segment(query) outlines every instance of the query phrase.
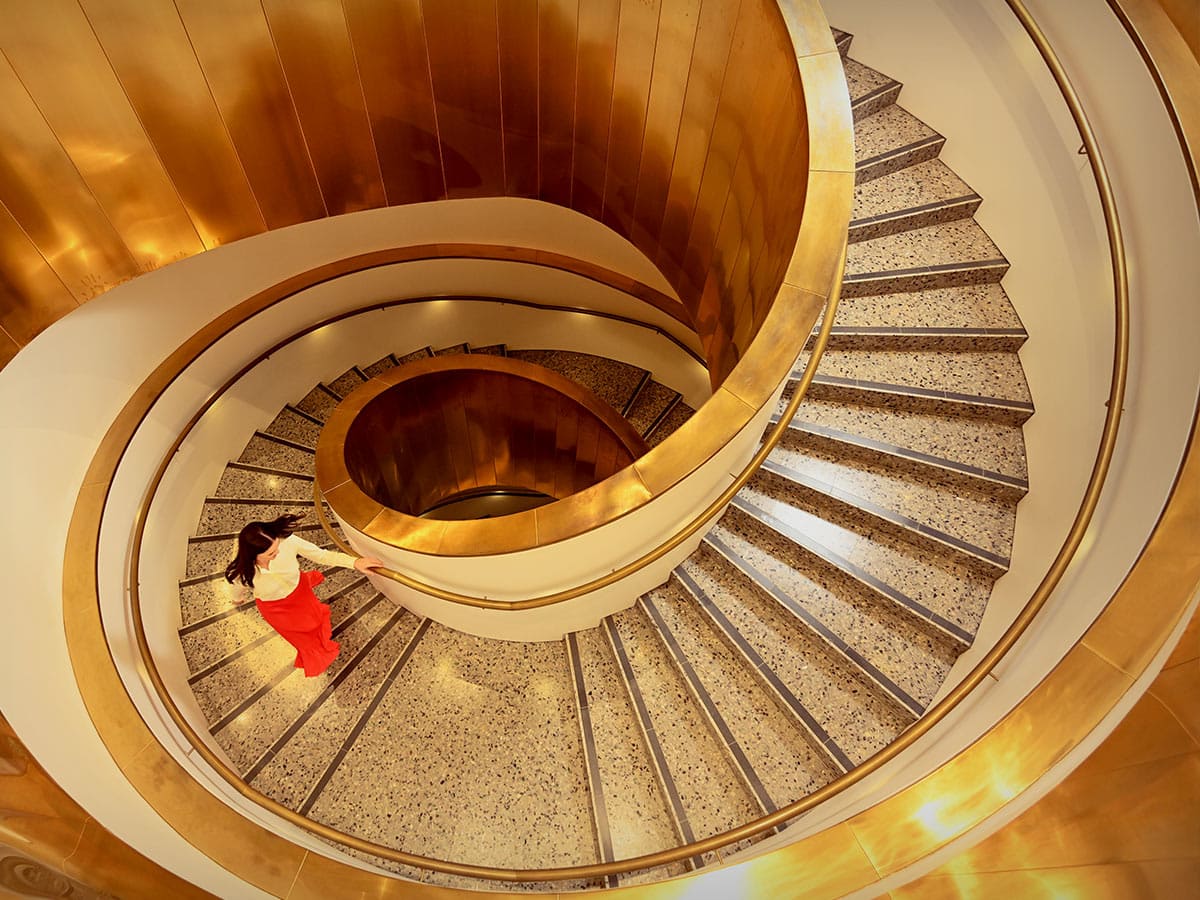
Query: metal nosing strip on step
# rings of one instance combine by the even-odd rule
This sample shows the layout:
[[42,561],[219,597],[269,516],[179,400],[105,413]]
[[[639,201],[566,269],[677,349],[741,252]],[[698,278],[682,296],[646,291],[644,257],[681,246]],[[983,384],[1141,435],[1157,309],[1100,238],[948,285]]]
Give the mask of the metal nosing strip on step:
[[678,566],[673,572],[682,585],[698,602],[702,611],[710,618],[729,643],[737,649],[810,735],[814,743],[840,772],[847,772],[854,764],[812,714],[779,677],[684,568]]
[[[813,380],[813,384],[832,387],[843,387],[901,396],[964,403],[980,409],[988,408],[1030,414],[1035,411],[1031,402],[979,395],[975,395],[885,382],[878,382],[837,376],[817,374]],[[803,374],[803,370],[794,370],[788,378],[792,381],[799,381]]]
[[[576,632],[570,632],[565,636],[568,662],[574,688],[593,811],[601,862],[612,862],[615,858],[606,801],[604,793],[586,689],[579,653]],[[617,875],[609,875],[604,879],[607,887],[618,887]]]
[[340,748],[297,811],[301,816],[306,816],[313,806],[358,737],[365,728],[372,715],[409,659],[431,624],[432,620],[424,619],[377,689],[371,701]]
[[893,700],[918,717],[924,713],[924,706],[904,690],[853,647],[754,566],[741,557],[714,535],[710,533],[704,540],[721,555],[782,606],[794,615],[841,655],[858,668]]
[[189,685],[194,685],[201,680],[226,665],[234,661],[277,635],[273,630],[268,629],[265,633],[239,648],[232,653],[218,660],[197,672],[189,676],[187,680]]
[[354,670],[406,614],[404,607],[398,607],[381,627],[333,677],[323,690],[259,758],[255,763],[243,776],[244,781],[251,783],[311,718],[332,694],[334,690],[344,682]]
[[316,386],[316,389],[321,390],[340,403],[344,398],[323,382],[319,382]]
[[[794,420],[788,425],[789,431],[820,437],[835,442],[877,452],[881,454],[927,465],[940,470],[947,470],[1021,491],[1028,491],[1027,480],[908,448],[814,423]],[[770,424],[777,424],[779,415],[772,415]]]
[[982,202],[982,198],[977,194],[971,194],[947,199],[851,220],[849,227],[851,231],[857,228],[912,216],[962,205],[970,205],[977,202]]
[[964,262],[945,263],[899,269],[853,273],[847,273],[843,279],[843,285],[854,285],[907,276],[916,276],[957,272],[986,271],[1009,267],[1008,260],[1001,258]]
[[362,369],[357,365],[351,366],[351,371],[358,375],[364,383],[370,379]]
[[635,386],[630,396],[624,405],[621,411],[621,417],[627,418],[641,393],[650,380],[652,373],[648,370],[643,370],[643,374]]
[[667,417],[682,400],[682,394],[677,392],[673,398],[655,418],[642,435],[644,439],[649,439],[652,434],[660,427]]
[[856,161],[855,165],[856,171],[885,162],[900,156],[928,148],[934,145],[942,145],[945,141],[944,136],[936,133],[897,148],[893,148],[875,156]]
[[872,501],[831,484],[816,479],[767,458],[761,468],[798,486],[815,492],[870,515],[878,520],[926,538],[939,545],[955,551],[969,563],[984,563],[1003,572],[1008,570],[1010,563],[1009,559],[890,509],[880,506]]
[[[667,798],[671,812],[681,839],[686,844],[694,843],[695,837],[676,785],[668,767],[666,759],[652,722],[620,636],[611,618],[607,617],[603,620],[608,637],[630,698],[661,786]],[[702,857],[691,857],[692,866],[699,868],[703,865]]]
[[262,474],[273,475],[299,479],[309,481],[313,481],[315,477],[311,474],[301,473],[253,464],[236,461],[232,461],[227,464],[226,468],[233,468],[242,471],[247,471]]
[[268,441],[269,442],[280,444],[291,448],[315,455],[315,449],[311,446],[306,445],[287,438],[282,437],[259,430],[254,433],[253,437],[257,437]]
[[893,80],[889,80],[888,82],[877,87],[859,97],[852,100],[851,105],[852,110],[880,97],[892,92],[898,92],[903,86],[900,82]]
[[[831,331],[831,335],[879,335],[973,337],[1028,337],[1027,332],[1022,328],[929,327],[907,326],[834,326]],[[814,336],[820,332],[818,326],[810,333]]]
[[244,602],[191,623],[178,629],[178,635],[182,637],[229,617],[256,608],[252,602]]
[[284,409],[307,420],[311,423],[319,426],[324,424],[319,418],[305,411],[300,409],[292,404],[285,404]]
[[663,642],[693,695],[698,701],[732,758],[738,774],[754,796],[761,811],[769,814],[778,808],[762,783],[753,766],[692,665],[682,650],[674,634],[666,622],[657,606],[644,594],[639,600],[645,612],[655,624]]
[[973,640],[973,635],[965,629],[937,613],[806,535],[802,531],[791,526],[739,496],[735,496],[730,504],[777,533],[901,607],[906,611],[954,639],[964,648],[969,648]]
[[247,498],[210,496],[205,498],[205,504],[212,503],[235,503],[241,505],[287,507],[303,506],[312,508],[315,504],[311,497],[303,499]]

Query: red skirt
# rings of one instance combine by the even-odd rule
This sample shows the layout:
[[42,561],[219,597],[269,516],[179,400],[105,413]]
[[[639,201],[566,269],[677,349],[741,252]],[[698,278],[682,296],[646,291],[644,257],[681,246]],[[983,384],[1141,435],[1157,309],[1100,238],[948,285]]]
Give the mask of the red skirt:
[[272,601],[264,601],[256,598],[256,605],[265,620],[298,651],[294,666],[303,669],[307,677],[313,677],[324,672],[337,657],[340,649],[339,643],[332,640],[331,617],[329,607],[320,602],[313,592],[313,588],[325,580],[323,575],[316,571],[303,571],[296,589],[286,597]]

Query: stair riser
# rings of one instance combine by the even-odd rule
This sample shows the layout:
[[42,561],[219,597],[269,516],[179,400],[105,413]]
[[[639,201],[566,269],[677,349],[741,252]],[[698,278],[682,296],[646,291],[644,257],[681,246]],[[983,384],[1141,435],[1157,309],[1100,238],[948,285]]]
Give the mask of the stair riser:
[[932,289],[996,283],[1000,282],[1009,268],[1007,263],[996,263],[982,266],[966,265],[940,270],[919,269],[904,271],[849,274],[843,279],[842,296],[848,298],[897,293],[908,293]]
[[[1005,352],[1017,352],[1027,339],[1026,334],[972,334],[956,335],[952,333],[916,334],[899,332],[887,333],[839,333],[835,330],[830,337],[828,348],[833,350],[932,351],[961,352],[982,351]],[[815,333],[805,343],[805,350],[811,350],[815,340]]]
[[852,243],[966,218],[972,218],[983,200],[978,197],[970,197],[939,205],[929,209],[901,211],[893,214],[852,221],[849,227],[848,241]]
[[897,82],[893,83],[863,99],[852,102],[852,115],[855,122],[865,118],[896,102],[902,88],[901,84]]
[[868,160],[856,165],[855,176],[855,184],[862,184],[899,170],[938,157],[946,139],[939,136],[926,141],[922,141],[912,146],[898,149],[885,155]]
[[227,467],[213,496],[222,499],[243,499],[304,500],[311,499],[313,492],[313,483],[311,478],[299,478],[281,473],[271,473],[248,470],[235,467]]
[[326,421],[329,415],[340,401],[340,397],[332,395],[330,391],[322,385],[318,385],[303,398],[295,404],[297,408],[322,422]]
[[307,502],[292,500],[268,503],[244,501],[209,501],[205,503],[197,529],[197,536],[220,534],[236,534],[248,523],[254,521],[268,522],[286,514],[294,514],[302,516],[311,521],[314,513],[314,507],[311,499]]
[[[1009,425],[1020,425],[1029,418],[1032,412],[1026,409],[1016,409],[927,396],[898,393],[862,387],[824,383],[813,381],[807,397],[820,400],[891,409],[941,416],[957,416]],[[785,389],[785,396],[789,396],[794,382]]]
[[315,465],[315,454],[312,449],[301,446],[295,446],[257,435],[249,443],[237,460],[240,462],[261,467],[312,475]]

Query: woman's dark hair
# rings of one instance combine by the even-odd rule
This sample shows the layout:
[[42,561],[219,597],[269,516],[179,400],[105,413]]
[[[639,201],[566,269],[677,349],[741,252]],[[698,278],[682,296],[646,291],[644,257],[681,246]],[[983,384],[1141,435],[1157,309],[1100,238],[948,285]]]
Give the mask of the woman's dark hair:
[[294,514],[287,514],[268,522],[252,522],[243,527],[239,534],[236,558],[225,568],[224,577],[231,583],[239,581],[252,589],[257,556],[268,550],[276,538],[281,540],[294,533],[303,516]]

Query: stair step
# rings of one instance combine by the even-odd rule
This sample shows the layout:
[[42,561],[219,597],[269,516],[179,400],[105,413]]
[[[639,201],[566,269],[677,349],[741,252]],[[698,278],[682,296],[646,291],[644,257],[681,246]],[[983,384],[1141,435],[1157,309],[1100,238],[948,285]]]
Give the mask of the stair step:
[[914,717],[897,706],[884,692],[787,610],[738,571],[708,545],[704,544],[679,567],[710,599],[714,611],[729,623],[731,637],[750,658],[762,661],[758,669],[782,693],[783,702],[814,729],[816,739],[848,770],[885,746],[910,724]]
[[852,114],[855,121],[876,113],[884,107],[895,102],[900,92],[902,85],[897,81],[850,58],[843,58],[843,64],[851,101]]
[[[566,635],[573,662],[581,717],[587,724],[583,725],[585,746],[590,741],[589,765],[595,765],[593,796],[599,798],[594,804],[603,808],[602,836],[607,831],[607,846],[601,838],[601,859],[624,859],[678,846],[681,840],[658,777],[655,762],[642,734],[628,692],[622,689],[622,674],[602,627]],[[683,862],[652,871],[659,877],[681,874],[688,869]],[[579,693],[579,681],[585,688]]]
[[373,378],[399,365],[399,361],[394,354],[390,353],[373,363],[363,368],[364,374],[369,378]]
[[[216,576],[222,572],[235,555],[237,533],[220,535],[193,536],[188,539],[187,559],[185,567],[185,577],[181,585],[194,581],[204,581]],[[296,531],[308,540],[320,546],[324,545],[325,537],[318,523],[300,523]]]
[[680,401],[681,395],[676,391],[656,381],[649,380],[634,399],[626,415],[630,423],[644,437],[657,423],[661,425],[661,418],[665,418],[673,405]]
[[[1023,328],[954,328],[919,326],[833,326],[827,347],[837,350],[936,350],[950,352],[970,352],[974,350],[1016,352],[1028,337]],[[813,331],[805,345],[805,349],[812,350],[819,328]]]
[[329,415],[341,400],[342,396],[333,391],[329,386],[322,383],[317,385],[295,404],[297,409],[308,414],[323,423],[327,420]]
[[[975,330],[984,335],[1024,335],[1024,329],[1001,285],[994,283],[977,285],[955,286],[911,292],[888,293],[847,298],[839,305],[834,328],[921,328],[945,330],[952,333],[957,329]],[[993,349],[986,345],[991,338],[984,337],[981,344],[966,349]],[[1005,350],[1017,341],[1012,337],[1002,337]]]
[[[636,606],[606,618],[605,623],[616,656],[622,669],[643,731],[662,770],[662,777],[679,823],[682,841],[688,843],[726,830],[761,814],[735,769],[702,709],[695,703],[643,610]],[[700,863],[707,865],[717,860],[710,852],[701,856]]]
[[216,534],[236,534],[250,521],[269,521],[286,514],[311,515],[313,510],[312,497],[306,500],[287,499],[281,500],[259,499],[243,499],[229,500],[210,498],[205,501],[196,532],[201,535]]
[[844,519],[862,520],[877,528],[883,528],[917,546],[924,546],[924,552],[940,553],[997,578],[1008,570],[1009,558],[876,503],[850,491],[796,471],[768,457],[759,472],[779,479],[784,483],[776,488],[797,505],[812,505],[812,495],[819,495],[823,509]]
[[1028,474],[1025,462],[1023,436],[1018,426],[956,416],[938,416],[913,411],[838,403],[807,397],[798,410],[794,421],[851,433],[882,445],[897,446],[937,459],[951,460],[957,469],[993,472],[1015,485],[1027,485]]
[[[1033,405],[1026,401],[963,393],[957,393],[886,382],[875,382],[837,376],[818,374],[813,380],[808,397],[814,399],[893,408],[940,416],[960,416],[1019,426],[1034,413]],[[803,370],[799,369],[792,374],[793,382],[799,380]]]
[[345,751],[297,810],[317,821],[382,844],[444,859],[470,859],[485,865],[528,868],[596,862],[583,755],[574,715],[569,668],[562,643],[488,641],[435,625],[430,626],[405,665],[404,676],[391,684]]
[[288,404],[264,431],[269,435],[287,440],[298,445],[315,449],[323,424],[321,420]]
[[222,475],[214,496],[218,498],[243,499],[304,500],[312,497],[313,490],[313,476],[296,474],[240,463],[229,463]]
[[354,613],[341,622],[334,638],[340,645],[340,654],[321,677],[307,678],[288,661],[278,682],[268,681],[264,686],[269,690],[252,693],[212,726],[212,732],[238,771],[244,774],[254,768],[281,737],[293,730],[334,681],[343,681],[398,621],[406,618],[412,632],[416,630],[417,619],[382,596],[369,583],[356,589],[348,599],[355,607]]
[[369,376],[357,366],[352,367],[327,384],[331,391],[343,399],[368,380]]
[[657,626],[679,668],[686,670],[694,697],[698,697],[732,752],[741,757],[741,766],[764,812],[770,812],[823,786],[840,773],[827,757],[825,748],[817,748],[782,709],[713,627],[710,619],[702,612],[698,601],[684,588],[677,577],[647,595],[640,602]]
[[460,343],[437,349],[433,351],[433,356],[463,355],[471,352],[468,342]]
[[238,458],[238,462],[300,474],[312,474],[315,466],[315,453],[314,449],[289,439],[263,433],[257,431]]
[[645,436],[649,446],[655,447],[678,429],[694,414],[695,410],[679,399],[661,413],[649,427]]
[[498,356],[502,357],[507,356],[507,349],[506,344],[500,343],[495,344],[470,347],[469,352],[473,354],[477,354]]
[[831,28],[835,44],[841,56],[845,58],[853,39],[853,35],[839,30],[835,28]]
[[896,171],[938,157],[946,139],[905,110],[892,103],[873,114],[855,122],[854,131],[855,138],[856,184],[862,184]]
[[430,358],[435,355],[433,348],[429,346],[425,346],[403,354],[398,357],[398,364],[403,364],[408,362],[426,358]]
[[934,224],[973,216],[983,200],[969,186],[938,159],[931,159],[856,185],[849,240],[855,242],[901,231],[912,230]]
[[640,382],[644,370],[616,360],[572,351],[527,349],[509,351],[509,357],[545,367],[587,388],[619,412],[624,409]]
[[[983,493],[1010,503],[1016,503],[1028,490],[1028,481],[985,469],[821,425],[800,420],[797,416],[789,425],[782,443],[803,450],[815,450],[831,454],[841,459],[861,461],[900,473],[915,475],[956,489]],[[778,416],[771,416],[771,425],[778,421]]]
[[896,234],[890,234],[850,244],[847,249],[846,273],[843,280],[843,295],[853,297],[869,294],[889,293],[999,281],[1009,267],[987,234],[971,219],[940,223]]

